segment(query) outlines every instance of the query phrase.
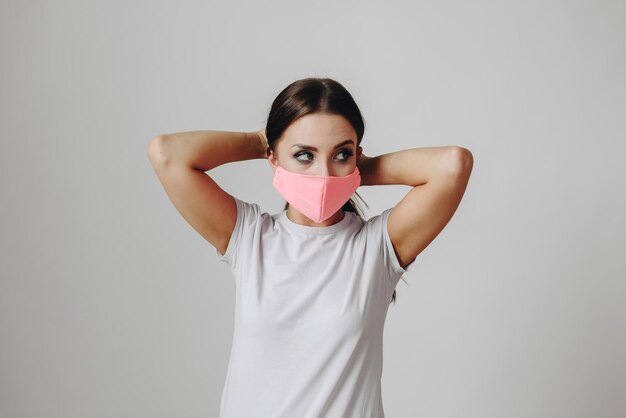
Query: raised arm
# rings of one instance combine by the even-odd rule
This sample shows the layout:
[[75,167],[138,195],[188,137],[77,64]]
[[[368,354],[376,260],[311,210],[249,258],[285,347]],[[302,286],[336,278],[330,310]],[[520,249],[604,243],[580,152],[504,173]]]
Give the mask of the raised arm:
[[362,173],[362,185],[404,184],[413,187],[407,194],[390,212],[387,225],[388,233],[402,267],[406,267],[422,251],[429,245],[447,224],[457,209],[466,189],[473,166],[473,156],[468,149],[456,146],[434,147],[413,148],[372,157],[360,156],[359,169]]
[[178,211],[188,223],[221,253],[225,253],[237,216],[235,199],[225,191],[205,172],[226,163],[266,157],[267,143],[261,131],[247,132],[207,131],[193,131],[160,135],[150,140],[147,149],[149,160],[169,198]]

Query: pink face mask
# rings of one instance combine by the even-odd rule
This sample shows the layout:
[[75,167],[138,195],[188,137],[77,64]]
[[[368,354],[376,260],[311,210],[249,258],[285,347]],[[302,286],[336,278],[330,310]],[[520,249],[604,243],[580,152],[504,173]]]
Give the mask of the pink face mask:
[[360,185],[361,179],[358,167],[350,174],[342,177],[338,176],[307,175],[288,171],[278,166],[274,173],[273,186],[286,201],[316,223],[322,222],[329,218],[344,205]]

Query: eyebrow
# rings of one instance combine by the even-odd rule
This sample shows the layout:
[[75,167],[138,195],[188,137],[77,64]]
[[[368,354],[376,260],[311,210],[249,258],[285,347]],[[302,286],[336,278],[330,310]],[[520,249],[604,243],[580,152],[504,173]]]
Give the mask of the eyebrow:
[[[295,144],[290,147],[295,147],[297,146],[301,148],[309,150],[317,151],[319,150],[315,147],[303,144]],[[350,144],[354,145],[354,141],[350,139],[348,139],[336,145],[335,145],[334,149],[341,147],[343,145]]]

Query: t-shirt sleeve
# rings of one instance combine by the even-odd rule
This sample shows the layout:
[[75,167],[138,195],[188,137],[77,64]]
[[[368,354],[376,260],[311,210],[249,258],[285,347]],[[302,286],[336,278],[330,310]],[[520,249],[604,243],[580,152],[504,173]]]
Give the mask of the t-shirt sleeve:
[[237,265],[237,259],[242,250],[243,243],[250,242],[255,233],[261,213],[259,205],[255,203],[250,203],[234,197],[237,208],[237,213],[236,222],[226,249],[225,253],[221,254],[217,248],[215,248],[216,259],[225,262],[233,268]]
[[381,214],[374,216],[367,221],[369,223],[370,230],[373,235],[380,243],[381,251],[383,262],[390,276],[393,285],[397,284],[401,276],[405,273],[412,270],[415,263],[416,259],[412,260],[408,265],[403,268],[400,263],[394,250],[393,245],[388,233],[387,224],[389,215],[392,208],[389,208],[382,212]]

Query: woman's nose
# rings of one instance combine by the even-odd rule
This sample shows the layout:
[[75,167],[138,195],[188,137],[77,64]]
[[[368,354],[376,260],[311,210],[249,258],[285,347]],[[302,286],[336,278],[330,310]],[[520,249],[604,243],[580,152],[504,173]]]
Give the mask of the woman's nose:
[[317,174],[317,175],[328,176],[334,176],[333,170],[329,163],[321,163],[320,166],[319,171]]

